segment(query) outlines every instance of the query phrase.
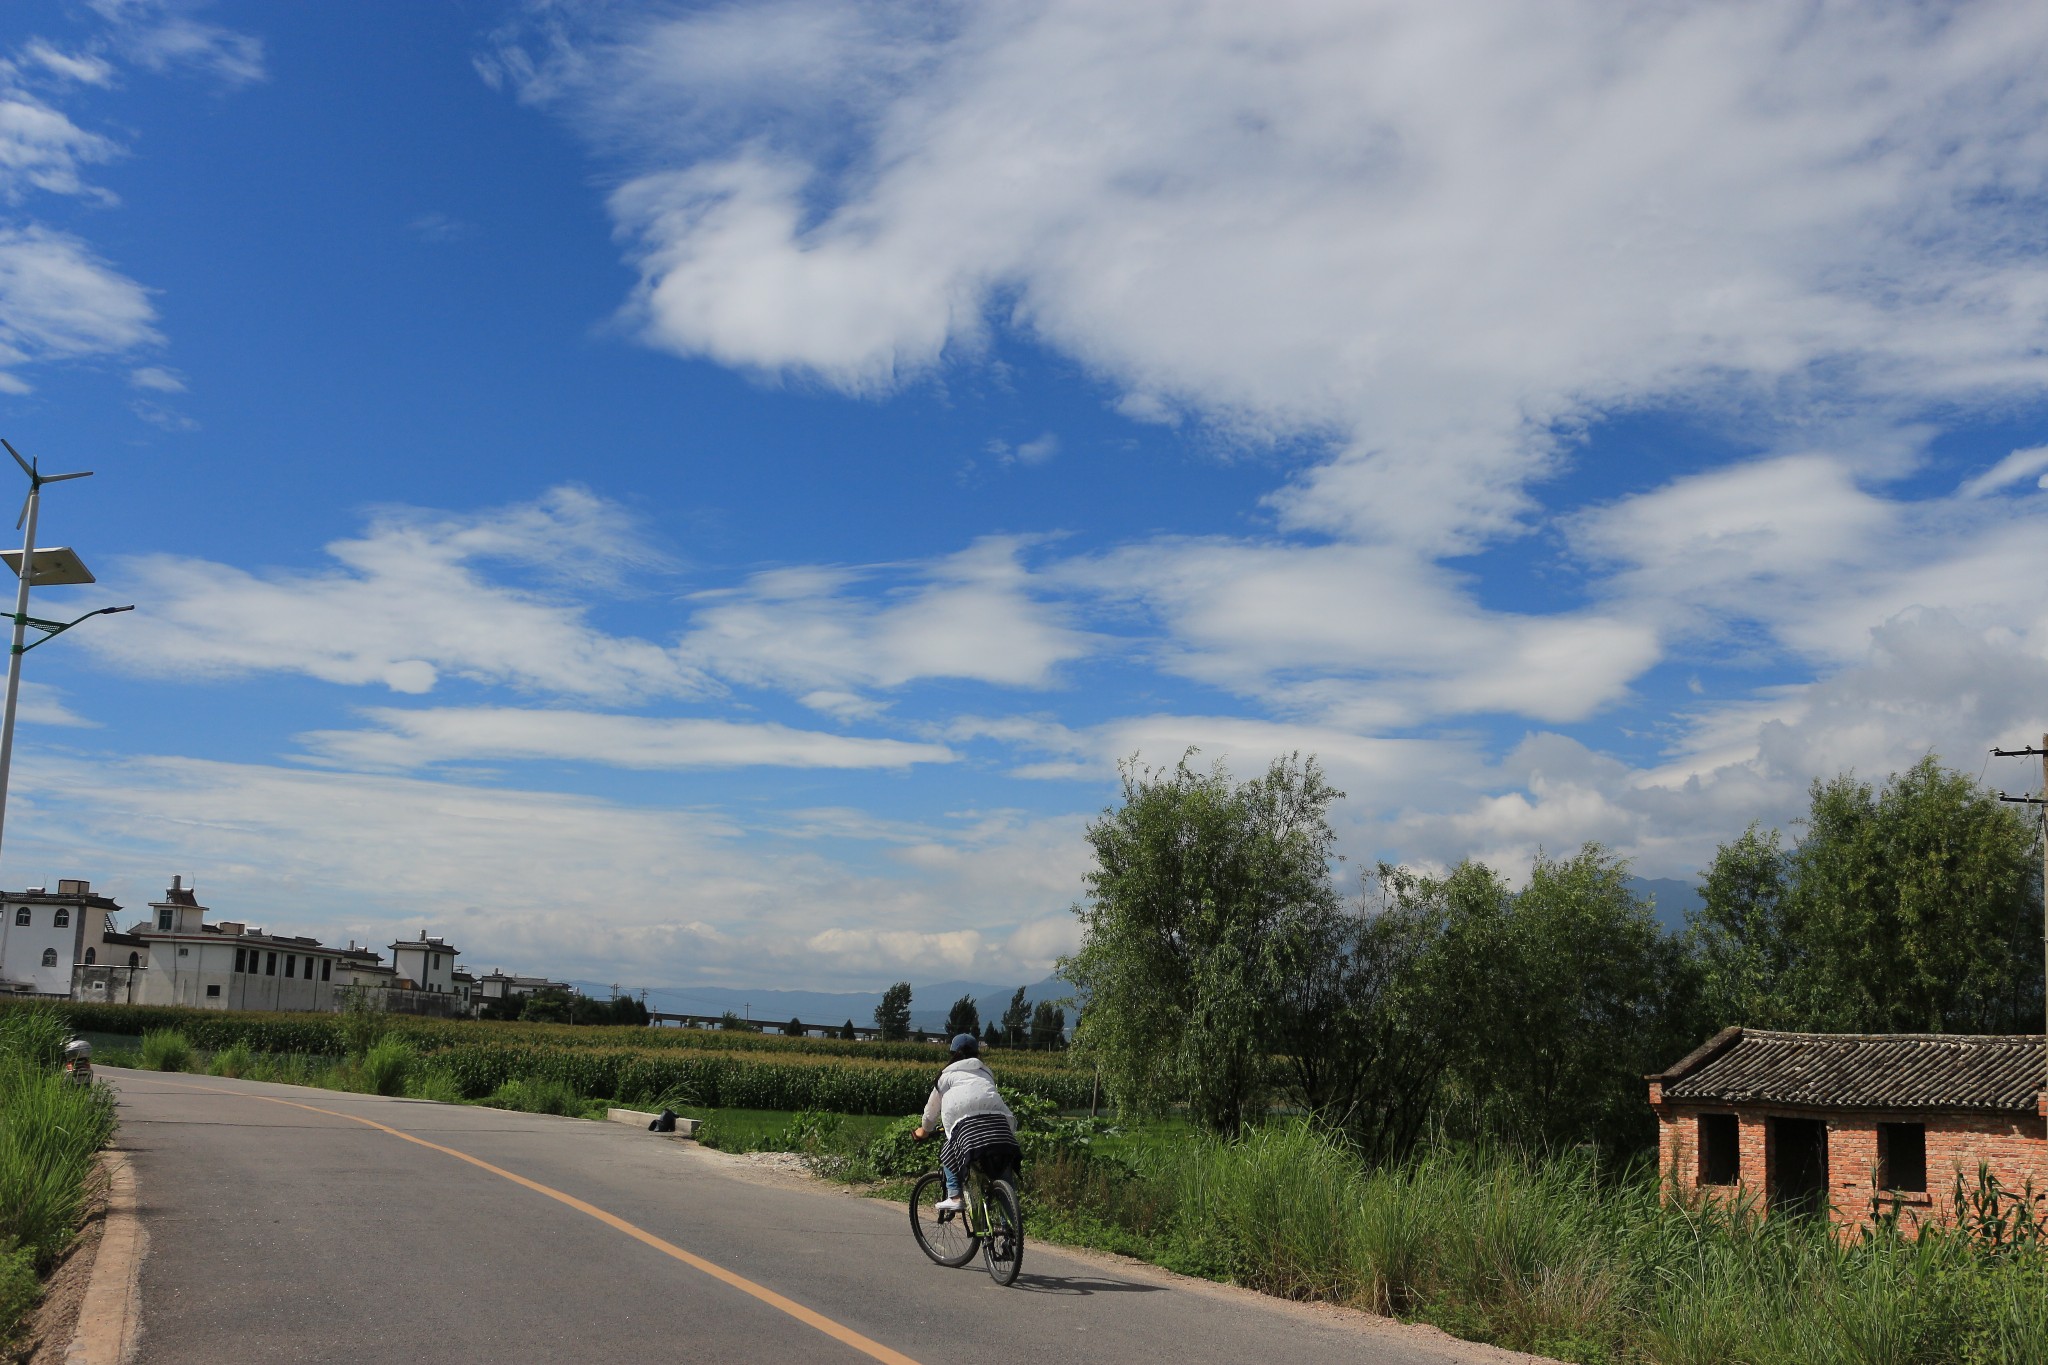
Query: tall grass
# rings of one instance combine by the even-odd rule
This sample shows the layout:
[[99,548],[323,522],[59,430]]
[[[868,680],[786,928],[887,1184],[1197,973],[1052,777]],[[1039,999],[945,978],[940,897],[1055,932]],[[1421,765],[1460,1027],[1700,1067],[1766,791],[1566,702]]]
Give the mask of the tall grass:
[[184,1071],[191,1065],[193,1054],[192,1045],[183,1032],[175,1030],[152,1030],[142,1035],[140,1046],[140,1064],[143,1069],[173,1072]]
[[[0,1253],[23,1254],[35,1270],[46,1270],[67,1245],[75,1232],[96,1153],[110,1139],[115,1122],[111,1093],[102,1088],[73,1086],[59,1072],[62,1047],[69,1035],[60,1016],[38,1011],[14,1011],[0,1023]],[[12,1324],[0,1321],[0,1332]]]
[[1196,1140],[1151,1152],[1134,1171],[1063,1156],[1026,1173],[1033,1213],[1042,1229],[1293,1298],[1335,1302],[1435,1323],[1456,1335],[1593,1365],[1933,1365],[2017,1365],[2048,1361],[2048,1256],[2037,1241],[1997,1247],[1963,1233],[1933,1232],[1914,1240],[1886,1230],[1846,1243],[1812,1219],[1759,1217],[1754,1209],[1667,1203],[1649,1174],[1603,1175],[1588,1161],[1469,1150],[1437,1149],[1398,1169],[1367,1170],[1345,1149],[1298,1123],[1267,1129],[1235,1142]]

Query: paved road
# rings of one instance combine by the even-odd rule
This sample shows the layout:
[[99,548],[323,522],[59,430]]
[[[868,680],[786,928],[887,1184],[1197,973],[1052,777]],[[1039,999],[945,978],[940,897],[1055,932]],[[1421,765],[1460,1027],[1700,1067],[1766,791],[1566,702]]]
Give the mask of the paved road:
[[1016,1288],[995,1287],[978,1265],[954,1272],[930,1265],[912,1242],[900,1205],[762,1183],[735,1173],[731,1160],[615,1125],[238,1081],[102,1069],[122,1098],[121,1146],[132,1155],[151,1247],[142,1269],[142,1359],[153,1365],[234,1362],[509,1362],[834,1361],[1192,1362],[1285,1360],[1291,1365],[1435,1365],[1505,1357],[1353,1315],[1311,1311],[1032,1246]]

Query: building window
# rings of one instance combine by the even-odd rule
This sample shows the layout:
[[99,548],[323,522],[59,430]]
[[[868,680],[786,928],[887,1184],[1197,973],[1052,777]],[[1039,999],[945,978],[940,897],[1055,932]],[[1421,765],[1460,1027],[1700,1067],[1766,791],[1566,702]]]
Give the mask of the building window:
[[96,949],[89,947],[86,949],[84,961],[86,965],[94,965],[96,962]]
[[221,987],[217,984],[208,984],[205,993],[208,998],[216,998],[220,996],[221,992]]
[[55,910],[53,923],[55,928],[70,928],[70,909],[60,907]]
[[41,965],[46,968],[53,968],[57,966],[58,958],[57,951],[53,948],[44,950],[41,960]]
[[15,913],[15,924],[19,927],[27,927],[31,925],[31,911],[29,907],[18,907]]
[[139,952],[132,951],[128,956],[128,966],[131,968],[137,968],[140,964]]
[[275,976],[277,968],[277,954],[273,952],[266,953],[266,965],[265,974],[269,976]]
[[1732,1114],[1703,1114],[1698,1119],[1699,1184],[1728,1185],[1736,1183],[1740,1174],[1739,1126],[1738,1117]]
[[287,978],[291,978],[295,977],[297,959],[294,955],[286,954],[284,961],[285,971],[284,973]]
[[236,948],[234,970],[238,974],[246,971],[248,950],[241,948]]
[[169,932],[172,928],[174,912],[170,907],[164,907],[159,910],[157,921],[158,932]]
[[178,950],[178,957],[185,957],[190,955],[190,948],[182,946]]
[[1881,1189],[1917,1193],[1926,1192],[1926,1149],[1924,1125],[1912,1123],[1878,1123],[1877,1128],[1878,1158],[1878,1183]]
[[331,980],[331,975],[332,959],[323,959],[321,963],[320,979],[324,982]]
[[309,956],[304,959],[303,972],[305,978],[309,981],[313,979],[314,971],[314,960]]

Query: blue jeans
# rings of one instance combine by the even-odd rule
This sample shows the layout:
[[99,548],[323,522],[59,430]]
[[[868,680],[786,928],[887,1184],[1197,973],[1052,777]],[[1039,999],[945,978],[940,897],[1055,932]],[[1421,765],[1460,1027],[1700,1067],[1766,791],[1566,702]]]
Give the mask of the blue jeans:
[[951,1169],[941,1166],[941,1172],[946,1192],[947,1198],[957,1198],[962,1194],[960,1182]]

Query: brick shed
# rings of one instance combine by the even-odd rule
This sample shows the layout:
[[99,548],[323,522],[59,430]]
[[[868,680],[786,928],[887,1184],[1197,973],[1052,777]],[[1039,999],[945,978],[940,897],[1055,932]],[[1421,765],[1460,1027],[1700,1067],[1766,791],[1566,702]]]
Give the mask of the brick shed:
[[1874,1191],[1883,1191],[1887,1208],[1896,1196],[1906,1224],[1951,1218],[1956,1172],[1974,1189],[1979,1163],[1985,1163],[2009,1191],[2048,1191],[2048,1122],[2044,1122],[2044,1083],[2048,1083],[2048,1041],[2039,1036],[1859,1035],[1777,1032],[1734,1027],[1725,1030],[1649,1082],[1649,1100],[1659,1119],[1660,1166],[1665,1180],[1681,1190],[1748,1194],[1773,1210],[1826,1208],[1845,1230],[1868,1222]]

